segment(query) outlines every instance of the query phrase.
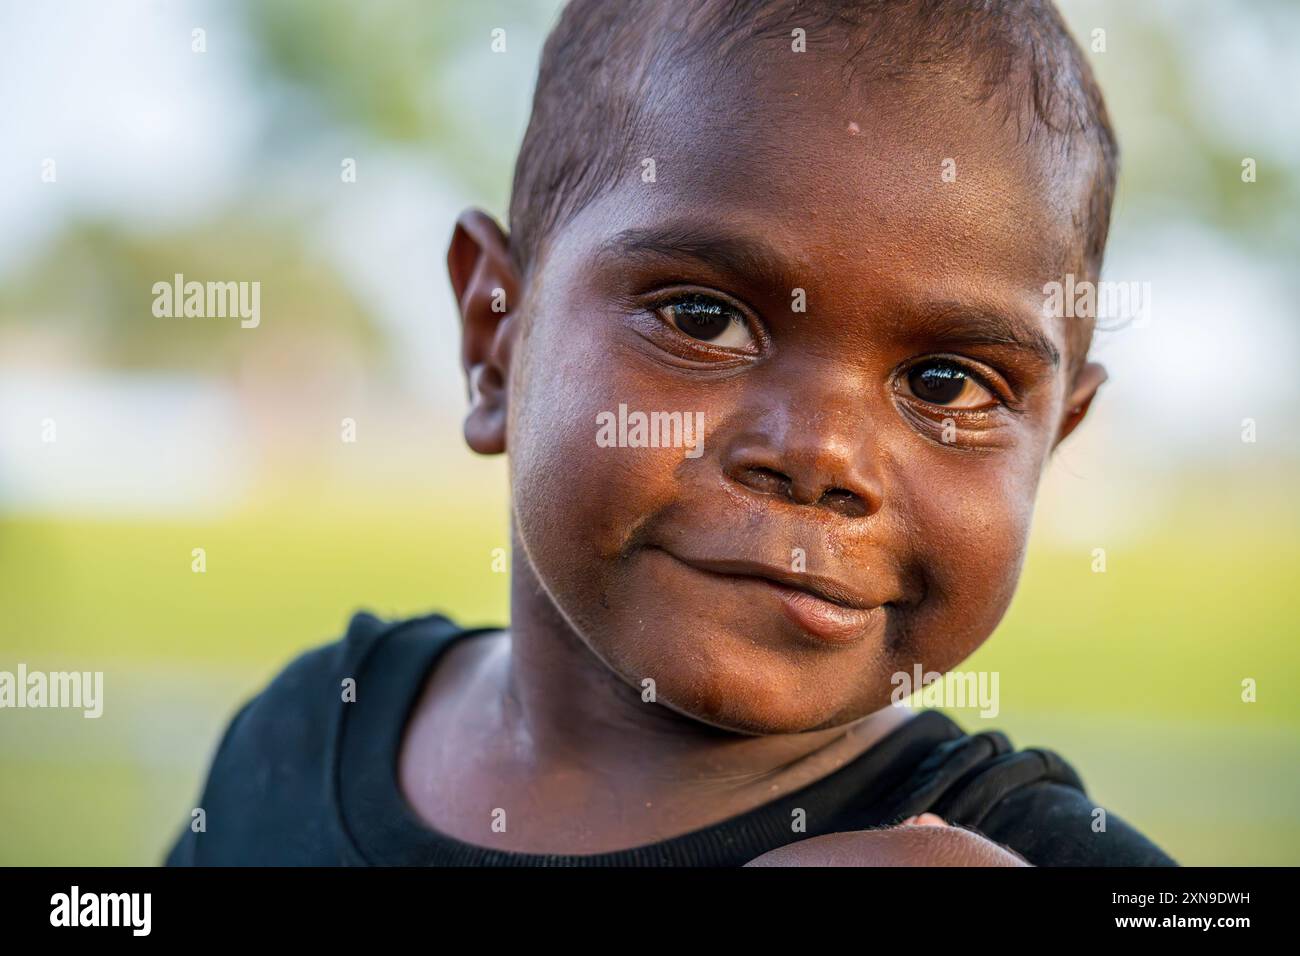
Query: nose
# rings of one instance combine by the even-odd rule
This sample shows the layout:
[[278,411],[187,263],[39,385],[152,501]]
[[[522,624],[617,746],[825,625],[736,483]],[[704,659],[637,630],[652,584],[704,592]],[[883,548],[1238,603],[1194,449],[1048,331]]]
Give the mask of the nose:
[[756,493],[778,496],[796,504],[824,507],[847,517],[866,517],[878,511],[882,503],[882,484],[878,468],[879,462],[863,412],[820,402],[808,395],[803,401],[816,406],[806,412],[793,405],[770,410],[734,436],[723,452],[722,468],[728,479]]

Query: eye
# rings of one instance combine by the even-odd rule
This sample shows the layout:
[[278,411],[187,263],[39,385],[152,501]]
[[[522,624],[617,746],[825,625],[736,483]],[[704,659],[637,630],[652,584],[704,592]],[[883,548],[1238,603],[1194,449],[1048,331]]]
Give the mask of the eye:
[[972,374],[952,361],[932,360],[913,367],[905,377],[906,390],[911,396],[927,403],[943,407],[967,410],[979,410],[987,408],[997,403],[995,396]]
[[722,348],[744,350],[754,348],[757,344],[755,337],[744,315],[735,308],[716,298],[699,294],[683,295],[659,306],[655,310],[667,323],[690,338]]

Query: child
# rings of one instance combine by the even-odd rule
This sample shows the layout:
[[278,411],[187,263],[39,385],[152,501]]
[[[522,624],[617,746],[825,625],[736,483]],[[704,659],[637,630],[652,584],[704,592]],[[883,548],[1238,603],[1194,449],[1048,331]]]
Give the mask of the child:
[[509,453],[513,551],[509,630],[463,630],[439,615],[393,623],[358,614],[343,640],[303,655],[235,716],[219,746],[201,801],[205,827],[183,831],[170,864],[651,864],[966,863],[984,865],[1172,865],[1172,859],[1113,814],[1099,813],[1072,768],[1049,750],[1016,751],[1000,732],[967,735],[944,714],[889,706],[895,675],[953,670],[994,631],[1016,588],[1038,482],[1052,451],[1081,421],[1106,374],[1087,358],[1091,322],[1045,314],[1044,287],[1069,275],[1098,278],[1118,156],[1103,104],[1086,63],[1048,0],[621,0],[572,0],[547,43],[513,186],[508,236],[488,215],[470,210],[456,223],[447,262],[463,321],[463,362],[471,388],[465,440],[479,454]]

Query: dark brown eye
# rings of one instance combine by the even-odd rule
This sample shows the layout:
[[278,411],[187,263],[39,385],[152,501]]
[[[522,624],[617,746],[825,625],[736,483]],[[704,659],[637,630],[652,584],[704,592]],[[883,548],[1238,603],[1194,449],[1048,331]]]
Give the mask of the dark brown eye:
[[970,410],[985,408],[995,403],[996,399],[981,383],[962,367],[951,362],[932,361],[914,367],[906,376],[906,383],[909,394],[922,401],[938,406]]
[[717,299],[702,295],[695,294],[681,297],[659,306],[656,310],[665,321],[687,336],[722,348],[747,349],[755,345],[755,338],[745,318],[736,309]]

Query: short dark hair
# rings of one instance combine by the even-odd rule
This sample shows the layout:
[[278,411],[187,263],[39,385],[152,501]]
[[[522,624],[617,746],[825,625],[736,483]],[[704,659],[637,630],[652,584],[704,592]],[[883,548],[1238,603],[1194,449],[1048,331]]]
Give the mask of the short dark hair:
[[[985,102],[999,96],[1008,115],[1020,120],[1025,141],[1048,136],[1066,155],[1075,156],[1081,144],[1093,164],[1086,203],[1074,218],[1080,237],[1080,271],[1094,280],[1100,272],[1118,170],[1118,148],[1099,87],[1087,61],[1050,0],[570,0],[546,42],[541,59],[531,118],[516,163],[509,214],[512,257],[522,276],[528,276],[547,236],[572,218],[615,181],[623,168],[657,75],[694,56],[708,53],[732,63],[758,40],[790,41],[793,28],[804,28],[810,49],[816,43],[838,44],[850,77],[901,78],[960,66],[975,71]],[[1085,354],[1092,327],[1079,323],[1084,349]]]

